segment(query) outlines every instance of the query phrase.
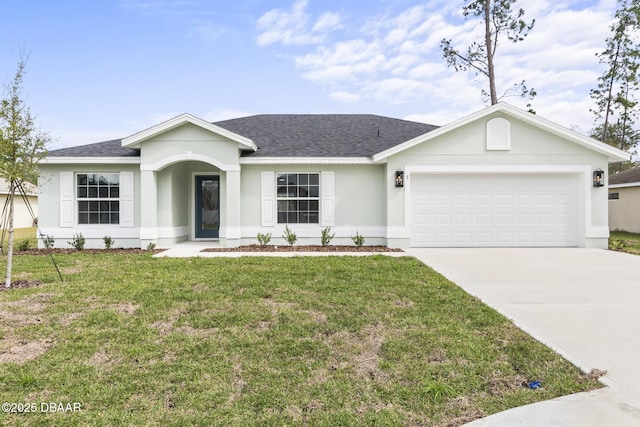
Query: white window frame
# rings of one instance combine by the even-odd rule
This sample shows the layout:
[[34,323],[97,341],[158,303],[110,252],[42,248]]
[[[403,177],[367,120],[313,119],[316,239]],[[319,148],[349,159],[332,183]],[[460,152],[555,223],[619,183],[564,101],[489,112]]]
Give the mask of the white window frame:
[[[321,190],[322,186],[322,172],[313,171],[307,172],[280,171],[275,173],[275,224],[288,225],[292,224],[299,225],[317,225],[321,224],[322,200],[322,194]],[[299,181],[300,175],[317,176],[318,184],[311,184],[307,183],[306,185],[318,186],[318,196],[296,197],[280,197],[278,194],[278,177],[282,175],[297,175]],[[318,207],[317,212],[317,222],[289,222],[287,218],[287,222],[280,222],[279,218],[280,214],[279,206],[280,202],[290,202],[292,201],[297,202],[306,201],[310,202],[315,201]],[[315,212],[315,210],[307,210],[311,212]],[[298,182],[298,188],[300,185]]]

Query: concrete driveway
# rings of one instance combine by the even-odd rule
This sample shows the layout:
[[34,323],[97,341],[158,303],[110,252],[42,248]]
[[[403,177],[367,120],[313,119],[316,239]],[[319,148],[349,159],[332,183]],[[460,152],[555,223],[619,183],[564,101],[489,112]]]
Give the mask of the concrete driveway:
[[560,248],[556,249],[492,248],[468,249],[411,249],[407,251],[489,305],[513,320],[515,324],[559,353],[586,372],[594,368],[608,371],[603,381],[608,387],[602,390],[574,395],[511,410],[470,423],[471,426],[574,426],[601,426],[605,425],[640,426],[640,256],[595,249]]

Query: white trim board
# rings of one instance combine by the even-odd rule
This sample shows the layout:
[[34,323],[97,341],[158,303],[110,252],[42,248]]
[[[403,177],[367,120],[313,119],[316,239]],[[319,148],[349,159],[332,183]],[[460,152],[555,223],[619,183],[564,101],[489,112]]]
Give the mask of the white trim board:
[[633,183],[615,184],[611,184],[607,187],[610,189],[626,188],[635,187],[640,187],[640,182],[635,182]]

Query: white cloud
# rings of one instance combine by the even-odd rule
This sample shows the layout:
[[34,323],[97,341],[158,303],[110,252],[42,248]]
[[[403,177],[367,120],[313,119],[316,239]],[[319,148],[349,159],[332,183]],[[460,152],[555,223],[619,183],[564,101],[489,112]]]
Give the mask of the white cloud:
[[326,32],[338,28],[341,21],[340,15],[336,13],[325,13],[318,18],[315,23],[311,24],[311,16],[306,10],[308,4],[308,0],[297,0],[292,6],[290,10],[276,9],[271,10],[265,13],[258,19],[257,28],[259,32],[256,41],[259,46],[266,46],[278,43],[285,45],[295,45],[318,44],[322,42],[326,39]]
[[336,13],[325,13],[318,18],[312,29],[313,32],[320,32],[335,29],[339,27],[341,22],[341,16]]
[[[420,4],[393,11],[400,3],[394,3],[384,14],[362,18],[362,26],[353,20],[347,22],[336,17],[333,23],[338,27],[350,28],[349,37],[333,42],[318,38],[318,45],[293,56],[294,63],[305,79],[328,88],[329,98],[337,102],[346,103],[374,101],[384,105],[400,105],[409,103],[424,110],[414,114],[435,123],[445,123],[447,118],[454,119],[482,107],[481,89],[488,86],[485,77],[448,68],[440,50],[441,39],[451,38],[454,46],[464,49],[482,36],[483,22],[475,18],[463,19],[461,6],[445,0],[432,0],[426,4]],[[496,58],[497,80],[499,94],[523,80],[538,91],[532,107],[542,115],[546,112],[558,116],[563,109],[572,110],[560,117],[559,123],[588,129],[591,122],[589,89],[594,86],[601,69],[595,54],[602,51],[616,5],[616,0],[592,0],[588,2],[573,0],[542,1],[526,4],[525,20],[536,19],[536,25],[524,41],[514,44],[501,40]],[[302,23],[299,33],[310,37],[314,36],[308,15],[300,15],[297,20]],[[506,101],[522,108],[528,101],[510,96]],[[293,5],[304,11],[308,2],[300,0]],[[444,111],[431,114],[427,110]],[[286,44],[281,36],[277,41]]]
[[303,76],[311,81],[322,82],[353,81],[360,75],[369,75],[374,74],[380,69],[385,67],[387,60],[377,43],[359,39],[338,43],[328,48],[320,47],[315,52],[295,59],[296,66],[306,71]]

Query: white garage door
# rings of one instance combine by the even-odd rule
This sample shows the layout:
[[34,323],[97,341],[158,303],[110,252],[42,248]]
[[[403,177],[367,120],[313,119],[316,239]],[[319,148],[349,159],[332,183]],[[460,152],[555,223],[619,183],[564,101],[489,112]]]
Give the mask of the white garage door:
[[578,174],[519,174],[437,175],[412,173],[410,187],[411,245],[415,247],[485,247],[578,246],[579,217],[578,212],[579,187]]

